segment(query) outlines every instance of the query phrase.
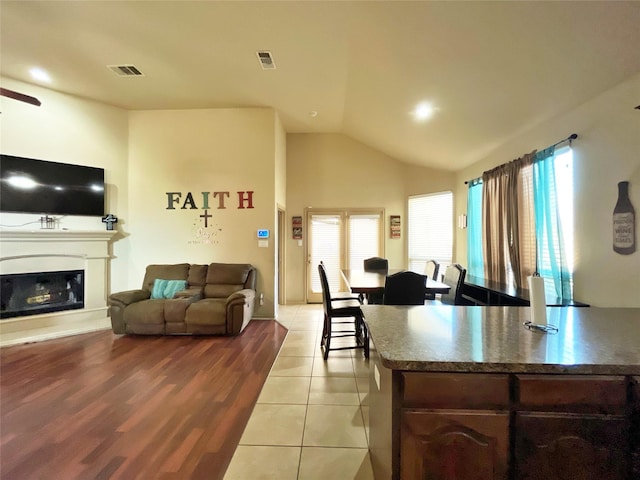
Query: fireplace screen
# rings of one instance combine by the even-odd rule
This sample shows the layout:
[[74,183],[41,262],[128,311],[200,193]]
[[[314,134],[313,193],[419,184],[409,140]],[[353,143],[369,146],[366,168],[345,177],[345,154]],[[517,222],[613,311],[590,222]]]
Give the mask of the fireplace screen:
[[7,318],[39,314],[74,309],[84,309],[84,270],[66,271],[1,275],[0,280],[1,289],[0,296],[0,318]]

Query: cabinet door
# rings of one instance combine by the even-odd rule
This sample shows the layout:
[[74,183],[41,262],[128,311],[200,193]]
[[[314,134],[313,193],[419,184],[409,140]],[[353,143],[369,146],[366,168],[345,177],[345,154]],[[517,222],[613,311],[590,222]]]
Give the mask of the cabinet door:
[[401,425],[401,466],[400,479],[405,480],[467,480],[503,480],[507,478],[507,471],[509,443],[509,416],[507,412],[438,410],[438,411],[404,410]]
[[640,376],[636,377],[632,377],[632,394],[633,408],[631,430],[631,437],[632,441],[631,450],[632,474],[631,478],[637,479],[640,478]]
[[552,413],[517,413],[516,418],[515,460],[516,476],[519,480],[559,480],[576,479],[621,480],[627,478],[627,460],[625,454],[628,450],[628,424],[623,416],[593,415],[579,415]]

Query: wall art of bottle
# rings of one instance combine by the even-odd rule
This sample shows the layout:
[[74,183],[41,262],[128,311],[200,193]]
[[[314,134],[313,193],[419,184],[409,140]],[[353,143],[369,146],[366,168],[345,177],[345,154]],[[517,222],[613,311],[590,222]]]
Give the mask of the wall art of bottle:
[[618,183],[618,199],[613,212],[613,248],[615,252],[626,255],[635,252],[636,248],[635,215],[635,211],[629,199],[629,182],[623,181]]

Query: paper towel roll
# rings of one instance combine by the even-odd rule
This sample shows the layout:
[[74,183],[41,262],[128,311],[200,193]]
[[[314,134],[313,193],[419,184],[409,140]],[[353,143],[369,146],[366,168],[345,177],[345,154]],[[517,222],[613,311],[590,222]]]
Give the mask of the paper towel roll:
[[528,278],[530,302],[531,320],[533,323],[540,324],[547,324],[546,308],[545,289],[544,278],[539,276],[530,276]]

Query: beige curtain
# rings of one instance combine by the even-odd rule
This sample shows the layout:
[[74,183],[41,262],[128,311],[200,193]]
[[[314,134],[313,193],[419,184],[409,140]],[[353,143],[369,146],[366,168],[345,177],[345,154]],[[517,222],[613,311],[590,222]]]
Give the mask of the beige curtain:
[[[535,241],[532,202],[532,182],[531,178],[532,164],[535,152],[521,158],[495,168],[483,174],[483,227],[484,259],[488,279],[506,285],[521,288],[526,286],[526,279],[535,268]],[[531,241],[533,237],[533,255],[531,255]]]

